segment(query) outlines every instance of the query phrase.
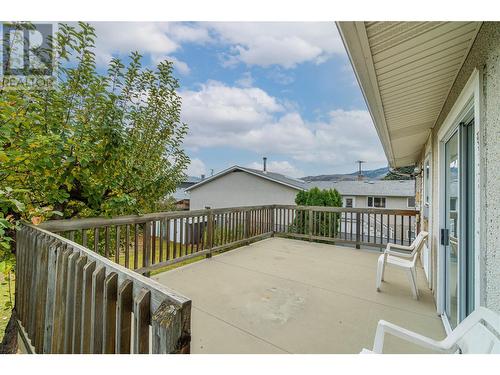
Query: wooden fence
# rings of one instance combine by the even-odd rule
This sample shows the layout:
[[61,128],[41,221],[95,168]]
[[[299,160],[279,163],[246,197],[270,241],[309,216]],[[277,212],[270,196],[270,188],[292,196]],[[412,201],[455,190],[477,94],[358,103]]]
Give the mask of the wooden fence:
[[17,269],[16,278],[16,310],[20,332],[27,350],[37,353],[190,353],[190,325],[191,301],[154,281],[118,265],[93,251],[46,230],[27,224],[17,233],[16,240]]

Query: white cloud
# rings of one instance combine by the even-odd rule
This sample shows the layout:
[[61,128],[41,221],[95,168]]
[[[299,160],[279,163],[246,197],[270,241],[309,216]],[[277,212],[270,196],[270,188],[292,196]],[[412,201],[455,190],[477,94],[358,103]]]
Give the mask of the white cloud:
[[297,110],[287,105],[258,88],[229,87],[215,80],[201,86],[200,91],[186,91],[182,93],[183,99],[182,115],[183,121],[187,122],[190,130],[185,142],[186,146],[193,149],[226,146],[253,151],[263,155],[268,154],[280,155],[304,163],[319,164],[334,168],[350,164],[359,159],[384,164],[386,159],[368,111],[362,110],[347,110],[337,109],[330,112],[326,120],[315,122],[305,121]]
[[156,65],[165,60],[171,61],[180,74],[184,75],[188,75],[190,73],[190,69],[189,65],[185,62],[178,59],[174,57],[168,56],[161,56],[153,55],[152,58],[153,63]]
[[191,158],[191,160],[190,164],[187,169],[186,174],[189,176],[194,176],[198,177],[203,174],[206,174],[206,166],[202,160],[198,158]]
[[183,99],[182,111],[183,121],[187,122],[190,126],[189,136],[186,142],[190,146],[214,146],[218,144],[227,144],[224,138],[236,135],[243,131],[250,131],[258,124],[266,123],[272,120],[273,114],[284,110],[283,106],[274,98],[261,89],[252,87],[248,88],[232,87],[216,81],[209,81],[197,91],[187,90],[180,93]]
[[341,39],[333,22],[262,22],[258,23],[246,22],[220,22],[206,25],[218,35],[220,42],[231,45],[231,51],[225,61],[225,65],[232,65],[240,62],[250,65],[255,65],[266,67],[273,65],[279,65],[285,68],[292,68],[301,63],[311,61],[319,64],[325,61],[334,54],[345,54]]
[[[304,176],[304,172],[293,165],[288,161],[267,161],[267,170],[271,172],[281,173],[287,176],[294,177],[300,177]],[[262,170],[262,162],[253,162],[249,164],[248,163],[247,167]]]
[[345,54],[341,40],[333,22],[229,22],[209,23],[205,22],[193,23],[171,22],[96,22],[92,24],[96,29],[96,51],[97,61],[101,64],[107,64],[114,54],[128,54],[133,51],[153,56],[170,56],[180,50],[185,43],[209,44],[218,43],[229,47],[229,51],[222,60],[226,66],[240,63],[265,67],[278,66],[288,69],[305,62],[313,62],[319,64],[327,60],[334,54]]
[[[136,51],[143,55],[149,54],[154,58],[170,56],[170,60],[175,58],[170,55],[176,52],[181,48],[182,43],[205,43],[211,40],[208,29],[198,24],[187,24],[175,22],[96,22],[91,24],[95,27],[96,33],[96,57],[99,64],[107,64],[115,54],[124,54],[128,55],[131,51]],[[181,73],[186,72],[187,63],[179,62],[176,66]]]
[[107,63],[114,54],[128,54],[133,51],[137,51],[142,54],[149,53],[160,55],[167,55],[172,53],[179,48],[179,44],[165,33],[170,29],[168,23],[132,22],[97,22],[93,24],[97,35],[96,42],[96,56],[101,63]]
[[174,22],[168,23],[169,27],[168,33],[176,40],[180,42],[203,43],[211,42],[213,41],[209,33],[208,29],[200,24],[189,24]]

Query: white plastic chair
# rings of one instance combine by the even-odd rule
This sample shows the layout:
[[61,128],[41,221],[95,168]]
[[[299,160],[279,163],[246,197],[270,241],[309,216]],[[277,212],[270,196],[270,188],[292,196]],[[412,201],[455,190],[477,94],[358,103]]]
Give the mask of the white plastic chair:
[[373,348],[371,351],[367,349],[363,349],[361,353],[372,354],[382,354],[383,350],[385,334],[390,334],[404,340],[428,349],[444,353],[483,354],[500,354],[500,315],[484,307],[479,307],[459,324],[445,339],[438,341],[432,339],[383,320],[378,322]]
[[384,253],[378,257],[376,287],[378,292],[380,290],[381,284],[384,279],[386,264],[403,269],[407,272],[408,277],[414,298],[418,300],[419,294],[417,284],[417,279],[416,264],[419,253],[422,247],[423,247],[428,236],[428,232],[421,231],[410,246],[398,245],[399,244],[388,243]]

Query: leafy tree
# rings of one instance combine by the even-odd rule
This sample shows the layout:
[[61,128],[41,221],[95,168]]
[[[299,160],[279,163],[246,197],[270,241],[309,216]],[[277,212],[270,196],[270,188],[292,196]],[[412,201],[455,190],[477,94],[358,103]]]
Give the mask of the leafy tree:
[[322,190],[316,187],[315,187],[307,191],[301,191],[297,193],[295,201],[296,205],[317,206],[340,207],[342,206],[342,198],[336,189],[324,189]]
[[393,171],[389,171],[386,176],[384,176],[383,180],[412,180],[415,178],[410,176],[414,173],[414,166],[408,166],[404,167],[397,168]]
[[130,61],[126,67],[119,59],[112,59],[106,74],[99,74],[96,65],[94,51],[95,30],[88,24],[80,23],[78,28],[61,24],[55,39],[54,48],[59,63],[56,71],[59,83],[51,90],[0,91],[0,162],[0,188],[7,187],[28,189],[19,199],[25,203],[28,216],[33,216],[39,207],[47,207],[61,212],[64,217],[130,213],[150,211],[185,178],[184,172],[189,160],[181,147],[188,126],[180,121],[181,99],[177,93],[179,84],[172,74],[172,62],[162,61],[155,70],[142,68],[140,55],[135,52],[130,55]]
[[[316,228],[312,228],[316,234],[321,236],[325,236],[337,229],[340,216],[336,213],[327,216],[320,220],[319,212],[314,213],[315,217],[310,217],[310,213],[305,210],[301,211],[298,211],[298,215],[295,219],[291,230],[303,234],[308,233],[308,223],[310,219],[313,219],[316,224]],[[296,196],[295,203],[300,206],[317,206],[338,207],[342,207],[342,198],[336,189],[327,189],[321,190],[315,187],[307,191],[299,191]]]
[[74,27],[62,24],[51,43],[54,60],[58,62],[55,68],[56,84],[51,89],[29,90],[0,90],[0,270],[12,270],[13,258],[11,254],[13,230],[21,218],[37,222],[51,218],[54,214],[67,218],[78,216],[114,215],[154,211],[185,177],[184,171],[190,161],[181,146],[187,131],[187,125],[181,122],[181,99],[177,92],[179,84],[173,73],[173,64],[164,60],[154,69],[142,67],[140,53],[132,52],[126,64],[116,58],[112,59],[106,73],[102,74],[97,67],[94,50],[96,34],[89,24],[81,23]]

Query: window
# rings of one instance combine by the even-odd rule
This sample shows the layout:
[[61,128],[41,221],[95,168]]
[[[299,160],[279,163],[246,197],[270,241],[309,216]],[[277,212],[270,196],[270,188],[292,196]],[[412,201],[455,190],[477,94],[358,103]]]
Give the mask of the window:
[[415,206],[415,197],[408,197],[407,200],[407,207],[410,208],[414,208]]
[[352,208],[353,206],[353,199],[351,198],[346,198],[345,203],[345,207],[348,208]]
[[384,197],[368,197],[368,207],[383,208],[387,207],[386,206],[386,198]]

